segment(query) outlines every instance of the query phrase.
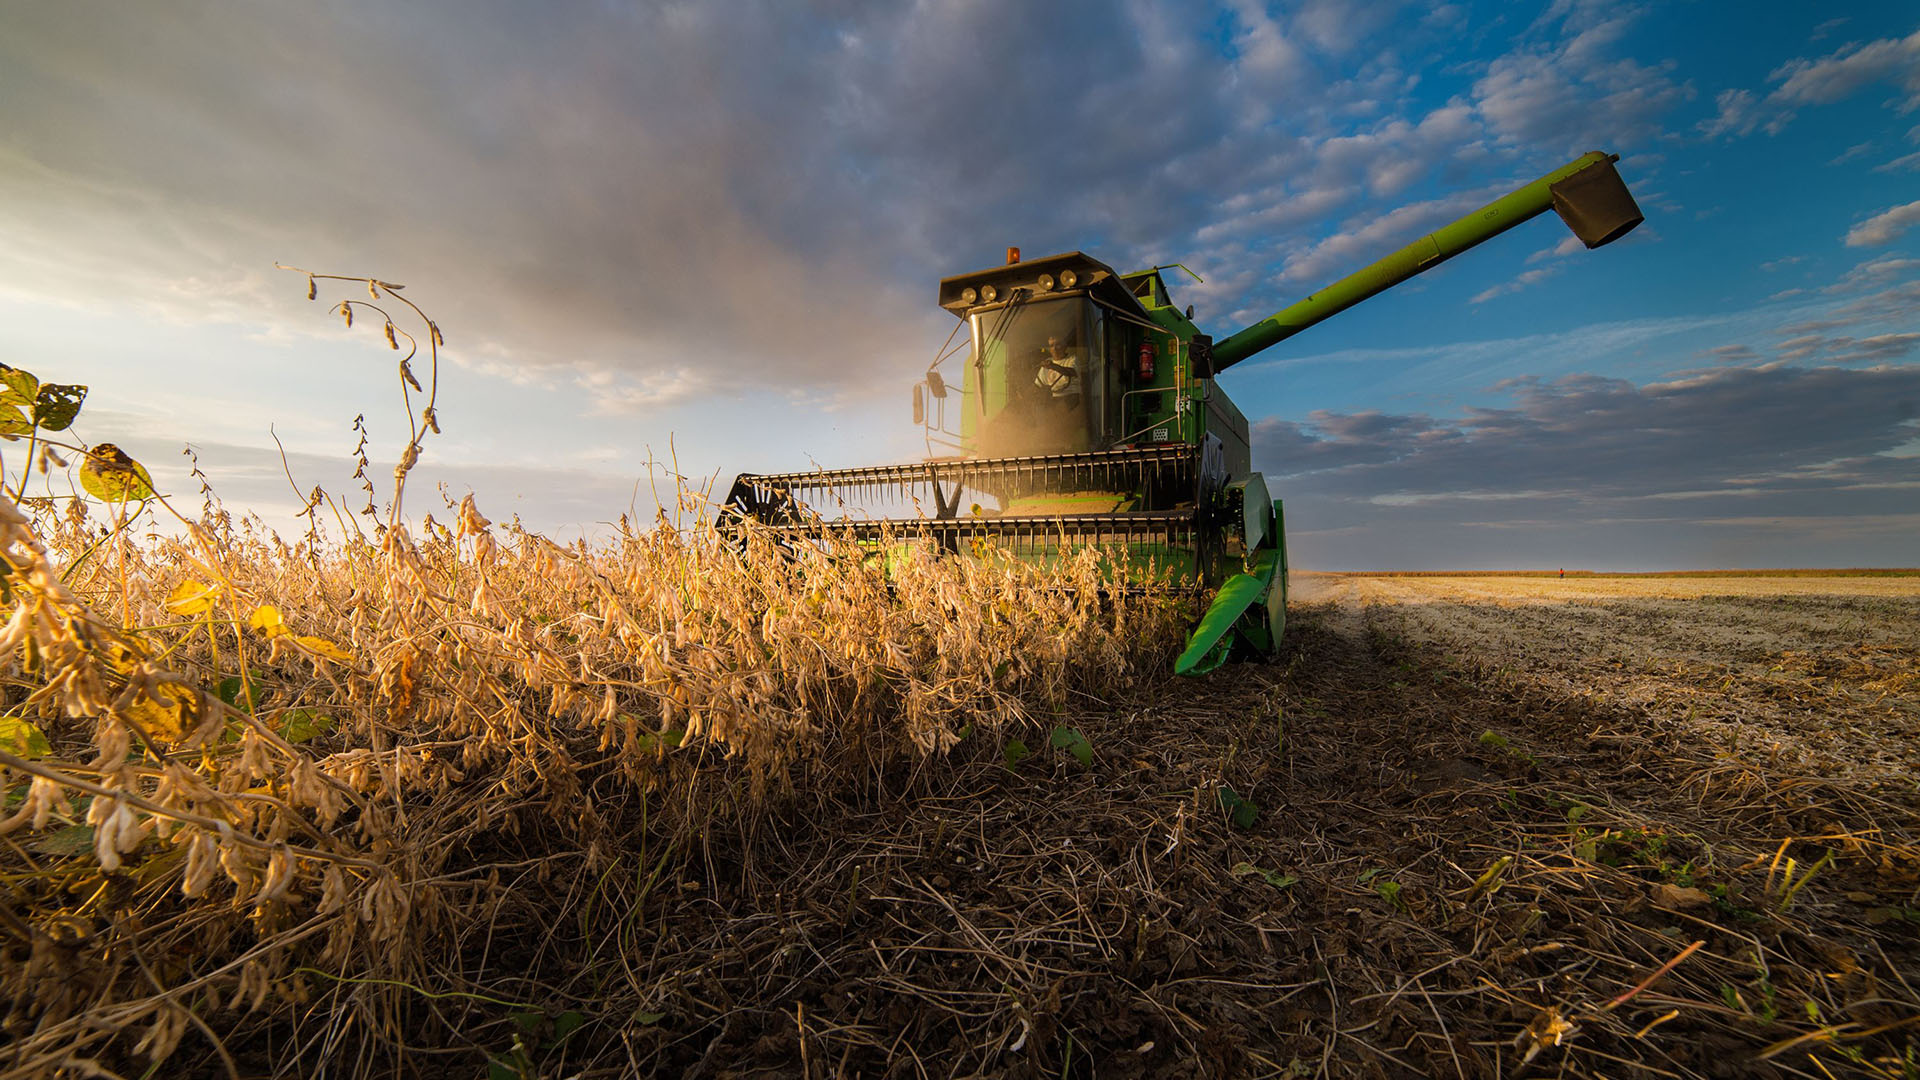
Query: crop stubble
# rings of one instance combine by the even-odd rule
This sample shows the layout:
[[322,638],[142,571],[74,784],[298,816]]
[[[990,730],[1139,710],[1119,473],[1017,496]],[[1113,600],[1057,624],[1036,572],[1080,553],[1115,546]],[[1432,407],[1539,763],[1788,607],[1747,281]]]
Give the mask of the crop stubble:
[[[1234,666],[1206,683],[1165,685],[1124,703],[1087,703],[1077,719],[1099,752],[1089,772],[1062,760],[1012,774],[985,748],[824,828],[793,831],[776,896],[846,890],[846,905],[772,915],[750,900],[717,910],[694,951],[742,1003],[644,1061],[775,1073],[799,1056],[865,1075],[1058,1075],[1080,1065],[1100,1075],[1281,1076],[1739,1076],[1910,1075],[1919,1005],[1914,916],[1920,808],[1912,777],[1920,599],[1908,581],[1582,582],[1567,594],[1541,581],[1303,578],[1287,649],[1279,664]],[[1223,784],[1262,807],[1251,829],[1231,826],[1213,798]],[[808,958],[787,980],[770,977],[781,945]],[[756,945],[730,935],[743,916],[766,927]]]

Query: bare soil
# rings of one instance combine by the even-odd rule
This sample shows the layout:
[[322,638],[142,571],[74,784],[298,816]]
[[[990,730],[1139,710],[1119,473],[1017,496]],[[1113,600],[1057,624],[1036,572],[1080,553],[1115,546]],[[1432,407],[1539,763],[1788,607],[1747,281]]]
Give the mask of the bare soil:
[[[537,1075],[796,1076],[1915,1076],[1920,1048],[1920,579],[1325,578],[1301,578],[1283,655],[1123,702],[1088,700],[1059,720],[1091,743],[1090,765],[1030,734],[1034,754],[1009,766],[1006,746],[970,738],[948,759],[795,801],[751,826],[709,830],[696,849],[648,853],[642,819],[627,837],[634,881],[570,882],[561,863],[531,867],[567,894],[476,934],[469,980],[587,1018],[571,1035],[530,1028],[522,1058]],[[500,1030],[486,1003],[438,1003],[435,1021],[473,1034]]]

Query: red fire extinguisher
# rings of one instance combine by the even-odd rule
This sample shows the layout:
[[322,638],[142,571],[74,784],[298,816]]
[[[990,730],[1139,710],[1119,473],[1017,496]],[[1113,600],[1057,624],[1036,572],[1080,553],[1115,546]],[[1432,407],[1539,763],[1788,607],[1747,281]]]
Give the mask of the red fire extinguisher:
[[1150,342],[1142,341],[1138,356],[1138,378],[1142,381],[1150,381],[1154,379],[1156,374],[1156,357],[1154,348]]

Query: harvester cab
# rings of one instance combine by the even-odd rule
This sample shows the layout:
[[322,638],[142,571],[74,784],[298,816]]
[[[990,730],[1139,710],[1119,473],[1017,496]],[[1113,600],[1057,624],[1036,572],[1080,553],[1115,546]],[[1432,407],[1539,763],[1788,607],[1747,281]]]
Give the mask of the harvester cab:
[[[1618,239],[1643,219],[1608,155],[1594,151],[1216,343],[1171,298],[1165,266],[1124,274],[1079,251],[1023,261],[1012,247],[1004,265],[943,279],[938,303],[960,321],[913,393],[913,416],[926,433],[928,457],[917,463],[801,473],[739,475],[727,496],[722,516],[800,535],[840,535],[864,542],[919,537],[955,553],[991,549],[1044,561],[1073,546],[1100,545],[1122,578],[1152,577],[1180,587],[1212,591],[1207,607],[1175,666],[1183,675],[1211,671],[1238,648],[1262,653],[1276,648],[1284,627],[1287,575],[1283,508],[1252,464],[1247,421],[1215,381],[1230,366],[1551,208],[1590,249]],[[820,506],[843,511],[828,520]]]

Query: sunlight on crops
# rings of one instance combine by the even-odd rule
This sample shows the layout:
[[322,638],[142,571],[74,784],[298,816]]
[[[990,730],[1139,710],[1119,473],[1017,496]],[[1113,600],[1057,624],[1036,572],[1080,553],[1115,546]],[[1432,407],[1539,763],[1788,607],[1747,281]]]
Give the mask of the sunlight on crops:
[[[569,889],[605,876],[627,843],[687,848],[709,827],[753,828],[758,807],[837,788],[1057,713],[1074,696],[1132,685],[1164,672],[1185,610],[1154,591],[1108,594],[1098,553],[1081,551],[1049,567],[934,557],[918,546],[781,545],[760,529],[622,525],[610,540],[565,545],[489,522],[470,495],[441,523],[410,525],[397,508],[406,473],[439,423],[430,394],[402,362],[420,419],[398,471],[385,523],[291,541],[236,521],[216,504],[192,520],[155,498],[145,471],[111,446],[81,447],[83,491],[62,499],[22,499],[25,477],[59,459],[58,428],[26,421],[9,435],[0,521],[4,582],[5,719],[0,722],[0,877],[8,894],[8,1064],[48,1070],[83,1060],[165,1062],[189,1030],[213,1018],[232,1037],[327,1003],[329,1036],[371,1054],[375,1033],[424,1001],[414,985],[456,971],[469,935],[550,886],[524,871],[549,850],[580,852]],[[620,836],[608,818],[642,800],[652,819],[640,836]],[[38,394],[9,371],[10,408],[31,410]],[[646,889],[625,885],[627,911],[644,908]],[[398,286],[366,281],[373,300],[392,300]]]

